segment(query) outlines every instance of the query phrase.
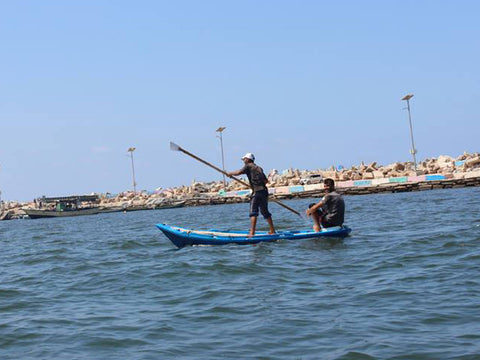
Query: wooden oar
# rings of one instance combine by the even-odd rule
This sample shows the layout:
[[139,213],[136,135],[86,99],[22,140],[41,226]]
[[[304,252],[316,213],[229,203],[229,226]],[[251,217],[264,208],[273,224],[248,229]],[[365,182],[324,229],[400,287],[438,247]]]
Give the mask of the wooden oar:
[[[191,157],[197,160],[214,169],[232,179],[236,181],[249,188],[250,188],[249,184],[233,176],[231,176],[226,172],[212,164],[202,159],[182,148],[176,144],[172,142],[170,142],[170,149],[174,151],[178,151],[182,152]],[[301,217],[302,217],[301,213],[295,210],[276,199],[272,198],[271,200],[279,205]]]

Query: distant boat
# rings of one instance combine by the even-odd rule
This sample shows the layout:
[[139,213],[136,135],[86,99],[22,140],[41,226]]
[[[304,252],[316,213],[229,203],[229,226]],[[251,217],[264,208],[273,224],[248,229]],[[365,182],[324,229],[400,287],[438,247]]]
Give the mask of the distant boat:
[[186,201],[184,200],[179,200],[181,201],[176,201],[169,203],[165,203],[158,205],[154,205],[153,209],[167,209],[183,207],[185,205]]
[[152,206],[129,206],[125,205],[121,206],[99,206],[100,198],[96,195],[84,195],[80,196],[56,197],[49,198],[43,197],[34,200],[35,208],[24,208],[22,209],[31,219],[74,216],[91,215],[102,213],[119,212],[126,212],[142,210],[164,209],[177,208],[182,207],[186,204],[185,200],[180,200],[169,202],[165,202]]
[[97,214],[101,212],[107,212],[95,205],[100,201],[99,195],[81,195],[79,196],[57,197],[42,197],[34,200],[36,208],[32,209],[28,208],[22,210],[32,219],[58,217],[65,217]]
[[104,211],[97,207],[98,208],[83,208],[75,210],[62,210],[60,211],[44,209],[23,209],[26,214],[32,219],[42,218],[59,217],[68,217],[73,216],[90,215],[97,214]]

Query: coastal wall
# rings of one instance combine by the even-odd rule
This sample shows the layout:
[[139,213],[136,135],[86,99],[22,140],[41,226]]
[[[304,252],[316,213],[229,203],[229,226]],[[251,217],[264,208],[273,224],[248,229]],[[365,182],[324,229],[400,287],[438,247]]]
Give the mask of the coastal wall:
[[[366,194],[384,192],[397,192],[406,191],[427,190],[439,188],[447,188],[473,186],[480,186],[480,169],[479,171],[468,173],[461,173],[445,175],[427,175],[392,178],[383,178],[371,180],[343,181],[336,182],[337,191],[346,194]],[[289,198],[313,196],[323,193],[323,184],[314,184],[312,185],[300,185],[269,188],[269,193],[276,198]],[[217,193],[209,193],[210,197],[220,196],[225,197],[244,197],[250,195],[251,190],[242,190],[228,192],[220,191]]]
[[[349,169],[335,169],[303,171],[290,169],[281,173],[273,169],[269,174],[269,193],[277,199],[286,199],[322,196],[323,192],[322,178],[333,178],[336,182],[337,190],[346,195],[361,195],[388,192],[399,192],[428,190],[442,188],[451,188],[471,186],[480,186],[480,153],[469,154],[465,153],[457,158],[445,156],[422,161],[414,171],[412,162],[396,163],[385,166],[379,166],[375,163],[353,166]],[[230,181],[225,188],[222,181],[205,183],[193,182],[190,186],[183,186],[165,189],[159,188],[152,192],[126,192],[114,195],[110,194],[102,194],[99,206],[105,211],[127,211],[151,209],[160,209],[181,206],[195,206],[245,202],[249,200],[250,190],[235,181]],[[23,209],[34,208],[34,203],[7,202],[0,205],[0,220],[20,218],[25,216]]]

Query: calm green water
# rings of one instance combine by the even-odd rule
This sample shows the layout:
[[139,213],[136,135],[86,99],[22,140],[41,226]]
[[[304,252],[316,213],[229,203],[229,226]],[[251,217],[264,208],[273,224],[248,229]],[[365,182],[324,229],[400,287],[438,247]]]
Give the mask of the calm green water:
[[[361,359],[480,359],[480,188],[408,193],[346,197],[348,225],[353,228],[352,236],[343,240],[331,239],[270,243],[252,246],[193,247],[177,250],[153,224],[163,222],[187,227],[248,229],[248,205],[244,204],[95,215],[73,218],[0,222],[0,359]],[[297,229],[309,226],[282,208],[271,204],[277,229]],[[295,209],[304,209],[312,199],[286,202]],[[259,219],[260,228],[266,229],[265,221]]]

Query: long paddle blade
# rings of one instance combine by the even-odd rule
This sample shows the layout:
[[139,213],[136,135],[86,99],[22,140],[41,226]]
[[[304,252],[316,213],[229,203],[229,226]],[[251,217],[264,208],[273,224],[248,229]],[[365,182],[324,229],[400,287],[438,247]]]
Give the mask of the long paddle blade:
[[175,151],[180,151],[181,147],[176,144],[172,142],[170,142],[170,150]]

